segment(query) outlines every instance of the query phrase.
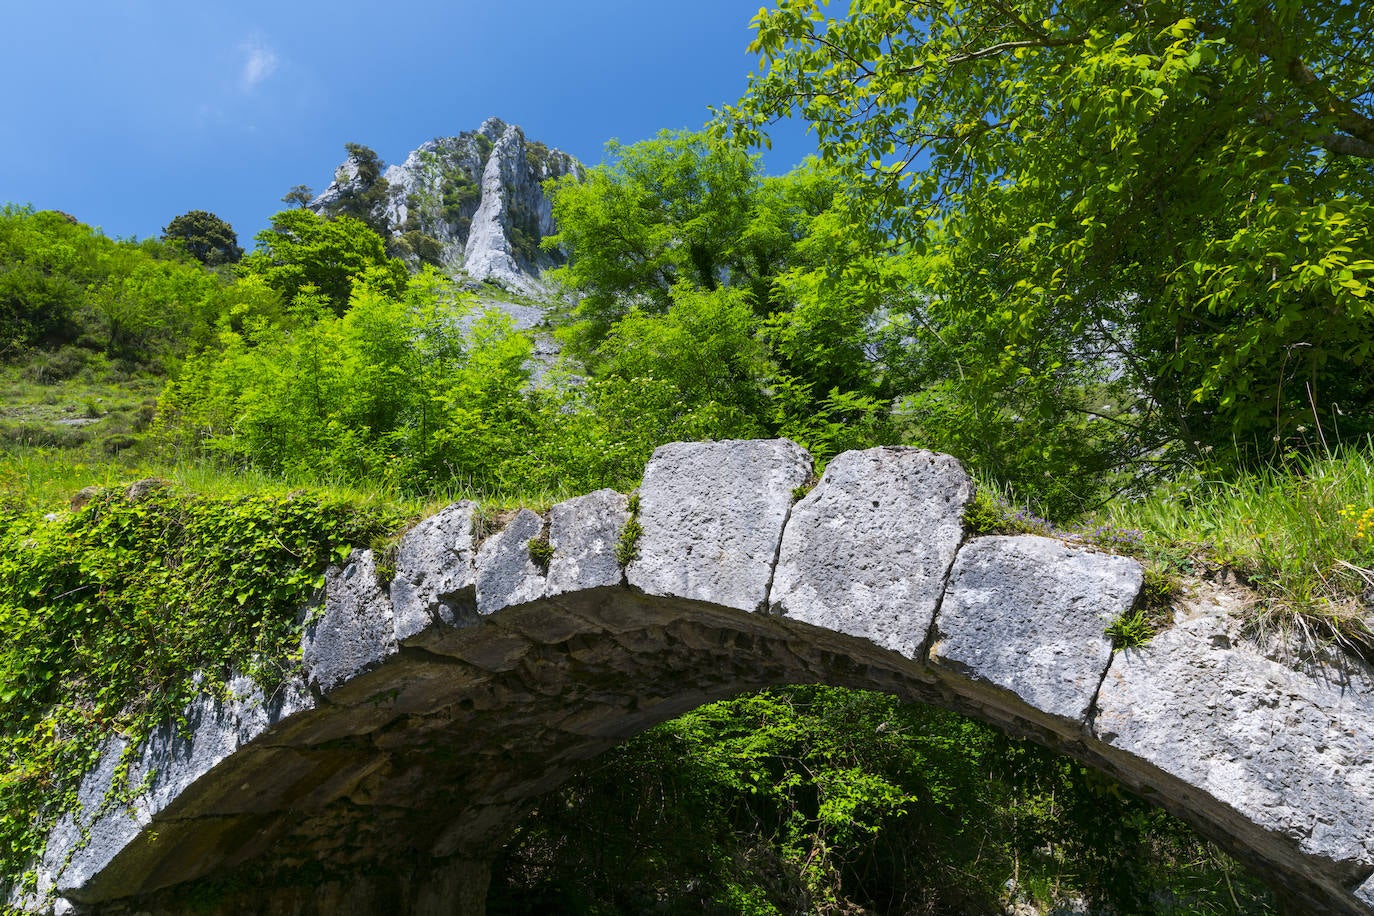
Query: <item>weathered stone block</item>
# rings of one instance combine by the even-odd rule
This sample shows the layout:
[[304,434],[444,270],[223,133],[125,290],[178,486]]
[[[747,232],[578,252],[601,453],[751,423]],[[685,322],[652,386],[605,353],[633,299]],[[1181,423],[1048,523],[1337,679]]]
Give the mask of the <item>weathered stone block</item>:
[[56,887],[63,895],[79,900],[96,890],[108,894],[105,882],[113,880],[106,867],[133,842],[141,830],[165,813],[175,816],[188,788],[208,775],[255,738],[268,732],[285,719],[314,705],[312,698],[297,685],[289,682],[271,699],[247,678],[232,678],[225,699],[201,695],[183,713],[184,724],[168,723],[158,728],[141,746],[129,767],[125,787],[145,787],[127,804],[108,797],[127,745],[117,738],[108,743],[96,768],[81,782],[78,811],[65,816],[50,839],[45,856],[45,871],[56,876]]
[[1292,669],[1264,657],[1251,647],[1233,644],[1212,619],[1203,616],[1156,636],[1147,646],[1117,654],[1102,685],[1093,730],[1104,742],[1193,786],[1220,808],[1230,808],[1244,816],[1247,846],[1260,847],[1274,840],[1335,864],[1348,880],[1362,880],[1374,864],[1374,697]]
[[546,591],[548,596],[597,587],[619,585],[622,580],[622,571],[616,556],[616,546],[621,533],[629,519],[628,497],[613,490],[604,489],[554,505],[550,512],[549,542],[554,551],[549,564]]
[[869,640],[912,658],[922,650],[948,573],[963,536],[962,512],[973,491],[967,474],[956,459],[913,448],[891,447],[842,453],[829,464],[819,484],[793,508],[785,530],[769,601],[773,611],[786,617]]
[[540,535],[543,529],[543,520],[539,515],[527,509],[522,509],[503,530],[489,538],[482,545],[476,558],[476,597],[478,614],[489,615],[505,607],[525,603],[542,597],[545,589],[545,573],[531,560],[528,543]]
[[791,508],[793,491],[807,481],[813,468],[810,456],[793,442],[780,440],[668,444],[658,448],[647,466],[640,491],[638,558],[627,567],[628,583],[648,594],[688,598],[751,611],[764,606],[784,524]]
[[930,649],[930,662],[946,675],[967,679],[1014,694],[1017,701],[1046,716],[1082,724],[1113,652],[1104,628],[1134,604],[1142,587],[1143,572],[1135,560],[1070,547],[1049,538],[1024,535],[977,538],[967,543],[958,554],[936,623],[936,638]]
[[476,620],[475,585],[475,566],[476,548],[473,536],[473,518],[476,507],[473,502],[459,501],[418,524],[398,544],[395,577],[390,585],[390,598],[393,606],[395,638],[402,643],[417,641],[423,643],[425,635],[435,628],[464,626]]
[[332,567],[326,572],[325,605],[321,616],[307,623],[302,643],[303,661],[311,683],[327,694],[356,675],[376,667],[397,650],[391,604],[378,583],[374,555],[369,549],[354,552],[342,568]]
[[122,849],[132,841],[149,819],[147,812],[138,808],[126,815],[115,810],[118,806],[108,800],[120,762],[127,748],[126,741],[116,737],[105,742],[97,765],[85,775],[78,790],[78,807],[60,818],[49,835],[38,877],[36,905],[57,889],[80,893]]
[[1354,895],[1357,900],[1374,911],[1374,874],[1357,888]]

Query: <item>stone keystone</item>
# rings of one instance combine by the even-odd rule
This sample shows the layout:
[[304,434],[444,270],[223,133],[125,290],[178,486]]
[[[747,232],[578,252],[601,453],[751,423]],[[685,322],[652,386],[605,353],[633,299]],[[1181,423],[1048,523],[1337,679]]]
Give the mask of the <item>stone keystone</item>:
[[1032,709],[1052,718],[1082,725],[1111,658],[1112,646],[1104,628],[1134,605],[1142,587],[1143,571],[1135,560],[1070,547],[1049,538],[1023,535],[987,537],[972,540],[959,551],[936,623],[936,639],[930,648],[930,662],[950,675],[1007,690]]
[[812,473],[811,457],[789,439],[757,441],[737,440],[701,443],[675,443],[658,447],[647,466],[640,492],[638,558],[627,567],[628,583],[650,595],[686,597],[752,612],[764,605],[783,528],[791,507],[794,490],[804,484]]
[[914,658],[923,648],[949,570],[963,536],[962,512],[973,491],[967,474],[954,458],[913,448],[889,447],[843,453],[831,461],[818,485],[794,507],[785,530],[770,598],[773,611],[789,618],[859,637]]

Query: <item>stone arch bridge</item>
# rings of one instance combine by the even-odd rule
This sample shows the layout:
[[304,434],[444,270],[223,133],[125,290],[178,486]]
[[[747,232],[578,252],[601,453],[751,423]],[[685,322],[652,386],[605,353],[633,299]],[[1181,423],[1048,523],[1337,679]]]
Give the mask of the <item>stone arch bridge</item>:
[[[880,690],[965,713],[1074,756],[1193,823],[1314,913],[1374,913],[1374,680],[1354,661],[1290,668],[1239,638],[1235,621],[1203,600],[1144,648],[1114,652],[1103,628],[1138,601],[1143,573],[1134,561],[1040,536],[968,537],[961,519],[971,483],[954,459],[914,449],[886,448],[841,454],[812,489],[812,459],[791,441],[670,444],[654,453],[635,504],[606,490],[558,504],[545,518],[525,509],[485,540],[474,531],[474,505],[455,503],[407,533],[386,576],[368,550],[327,573],[323,604],[313,610],[303,636],[304,677],[270,697],[240,680],[228,700],[205,699],[131,753],[130,783],[144,788],[131,803],[106,798],[125,745],[115,738],[81,787],[82,809],[65,817],[50,836],[35,895],[10,899],[27,911],[176,914],[194,900],[200,911],[288,914],[481,913],[491,858],[532,802],[605,748],[702,703],[771,685],[819,683]],[[622,569],[614,550],[628,524],[638,533],[637,558]]]

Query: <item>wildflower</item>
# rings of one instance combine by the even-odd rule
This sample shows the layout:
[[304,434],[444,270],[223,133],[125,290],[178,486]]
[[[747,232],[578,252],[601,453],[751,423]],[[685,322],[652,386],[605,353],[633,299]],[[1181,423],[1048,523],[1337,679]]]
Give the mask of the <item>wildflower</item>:
[[1354,536],[1356,540],[1364,540],[1374,535],[1374,505],[1361,511],[1352,505],[1347,505],[1339,511],[1339,515],[1346,520],[1353,521],[1355,526]]

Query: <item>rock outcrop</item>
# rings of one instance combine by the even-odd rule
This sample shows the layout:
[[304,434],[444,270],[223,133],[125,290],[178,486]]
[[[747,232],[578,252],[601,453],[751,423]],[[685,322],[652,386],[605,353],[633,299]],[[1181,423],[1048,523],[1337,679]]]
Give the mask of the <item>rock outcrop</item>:
[[[606,490],[555,506],[546,518],[525,509],[483,541],[470,504],[457,504],[410,531],[400,543],[392,577],[364,550],[327,574],[323,607],[311,608],[302,641],[303,671],[270,697],[245,681],[186,710],[185,728],[165,727],[134,749],[115,738],[50,836],[34,893],[10,896],[24,910],[103,914],[256,911],[276,914],[481,913],[490,860],[533,800],[614,743],[707,701],[779,684],[820,683],[885,691],[967,714],[1075,757],[1197,826],[1311,913],[1374,914],[1374,679],[1358,659],[1332,659],[1291,668],[1245,640],[1231,615],[1195,597],[1177,606],[1177,625],[1143,648],[1113,652],[1103,630],[1140,599],[1142,569],[1132,560],[1039,536],[969,537],[961,521],[971,484],[957,461],[917,449],[886,448],[840,455],[806,496],[811,458],[789,441],[674,444],[657,450],[646,472],[636,518],[626,497]],[[123,754],[133,798],[110,795]],[[637,532],[637,558],[624,571],[616,561]]]
[[542,251],[540,241],[555,231],[549,203],[541,184],[548,179],[581,172],[582,166],[572,156],[527,138],[519,127],[491,117],[477,130],[426,142],[410,154],[402,164],[389,166],[379,179],[386,184],[380,193],[367,194],[378,185],[352,156],[336,170],[334,181],[309,206],[318,213],[338,213],[362,199],[370,222],[386,233],[393,248],[413,263],[428,260],[453,273],[461,271],[474,283],[491,280],[514,292],[536,296],[547,292],[539,279],[542,271],[559,263],[558,254]]

